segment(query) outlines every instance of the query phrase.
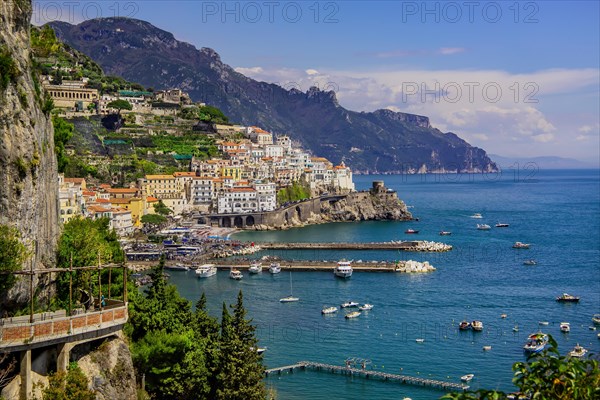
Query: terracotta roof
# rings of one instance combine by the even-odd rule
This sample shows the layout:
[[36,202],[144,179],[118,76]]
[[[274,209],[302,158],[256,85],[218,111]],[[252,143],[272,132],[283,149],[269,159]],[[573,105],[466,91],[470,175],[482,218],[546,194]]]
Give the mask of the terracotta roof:
[[105,189],[110,189],[111,187],[111,185],[109,184],[102,184],[101,183],[100,188]]
[[197,180],[214,180],[214,178],[213,177],[205,176],[195,176],[194,179]]
[[84,191],[81,193],[85,196],[95,196],[96,194],[96,192],[92,191]]
[[187,177],[191,177],[195,176],[195,172],[175,172],[173,175],[176,177],[181,177],[185,176]]
[[64,178],[64,182],[74,183],[78,184],[82,184],[85,180],[84,178]]
[[148,180],[157,180],[174,179],[176,178],[172,175],[147,175],[144,177]]
[[236,187],[229,190],[232,192],[255,192],[255,190],[254,188],[246,187]]
[[101,206],[97,206],[91,205],[87,207],[87,210],[90,211],[97,213],[103,212],[102,213],[111,211],[111,209],[107,209]]
[[146,202],[157,202],[160,200],[155,197],[149,196],[148,196],[146,200],[148,201]]
[[132,188],[110,188],[112,189],[108,189],[108,193],[135,193],[139,190],[138,189]]
[[120,199],[110,199],[110,203],[113,204],[128,204],[133,201],[139,200],[140,199],[131,198],[127,198],[123,199],[119,198]]
[[110,203],[110,200],[102,198],[97,198],[96,201],[98,203]]

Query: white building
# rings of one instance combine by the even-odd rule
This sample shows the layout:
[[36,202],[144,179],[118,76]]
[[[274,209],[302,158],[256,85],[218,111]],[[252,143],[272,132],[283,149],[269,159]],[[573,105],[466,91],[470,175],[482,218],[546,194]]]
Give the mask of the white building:
[[191,195],[192,203],[195,205],[211,204],[215,196],[213,178],[204,176],[198,176],[193,178],[191,186]]
[[254,188],[246,187],[236,187],[232,188],[224,189],[222,193],[218,195],[217,204],[217,211],[219,214],[224,213],[240,213],[256,211],[258,207],[257,194],[256,190]]
[[284,155],[284,150],[282,146],[280,145],[274,145],[270,144],[272,145],[267,145],[263,148],[265,148],[265,156],[267,157],[278,158],[282,158]]
[[255,189],[257,193],[258,208],[257,211],[270,211],[275,210],[277,206],[276,201],[276,184],[271,182],[265,183],[255,183]]

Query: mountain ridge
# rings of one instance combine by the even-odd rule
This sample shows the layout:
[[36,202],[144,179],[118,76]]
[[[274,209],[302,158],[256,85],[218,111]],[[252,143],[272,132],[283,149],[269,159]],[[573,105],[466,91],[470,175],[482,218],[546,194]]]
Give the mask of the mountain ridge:
[[287,90],[275,84],[257,81],[245,76],[223,62],[215,50],[208,47],[197,48],[191,44],[179,41],[172,34],[144,21],[125,18],[106,18],[85,21],[77,25],[61,22],[50,23],[61,40],[87,55],[100,64],[106,73],[119,76],[149,87],[160,88],[178,87],[189,93],[192,99],[216,106],[232,119],[246,125],[258,125],[277,134],[287,134],[315,154],[324,156],[336,163],[343,161],[359,172],[466,172],[495,171],[497,167],[484,150],[470,145],[452,132],[444,133],[431,127],[428,117],[385,110],[370,112],[351,111],[340,106],[333,91],[323,91],[314,87],[304,92],[297,89]]

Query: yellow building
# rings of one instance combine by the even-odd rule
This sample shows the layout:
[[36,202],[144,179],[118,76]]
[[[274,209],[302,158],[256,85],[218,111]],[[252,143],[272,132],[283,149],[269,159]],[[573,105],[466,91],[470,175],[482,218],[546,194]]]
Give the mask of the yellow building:
[[110,201],[112,207],[117,208],[121,208],[131,212],[131,219],[134,227],[142,227],[141,218],[145,212],[145,206],[144,201],[140,198],[111,198]]
[[241,179],[242,177],[242,167],[240,166],[225,166],[221,168],[221,176],[226,177],[231,177],[236,181]]

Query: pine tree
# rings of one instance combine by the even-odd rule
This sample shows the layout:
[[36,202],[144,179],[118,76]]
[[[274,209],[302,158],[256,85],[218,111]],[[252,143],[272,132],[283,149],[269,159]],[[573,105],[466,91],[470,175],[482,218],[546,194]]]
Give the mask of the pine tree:
[[164,253],[162,253],[158,265],[151,270],[150,276],[152,280],[152,285],[147,291],[147,298],[151,300],[165,301],[165,296],[166,280],[164,274],[165,257]]

